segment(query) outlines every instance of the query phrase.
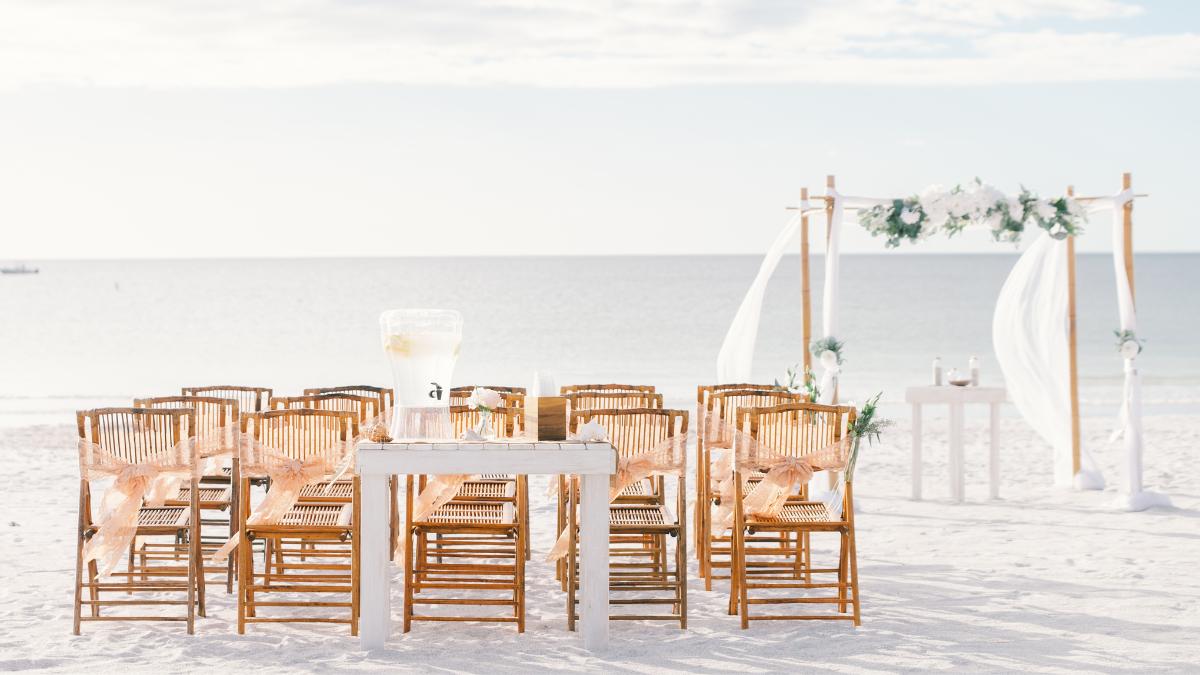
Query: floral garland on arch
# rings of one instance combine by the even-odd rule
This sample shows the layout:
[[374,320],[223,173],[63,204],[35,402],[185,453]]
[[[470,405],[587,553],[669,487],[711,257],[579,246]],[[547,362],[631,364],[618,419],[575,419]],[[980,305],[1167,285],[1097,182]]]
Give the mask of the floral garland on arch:
[[916,242],[927,238],[941,230],[951,237],[972,224],[986,226],[992,233],[994,240],[1013,243],[1019,240],[1028,224],[1039,226],[1057,240],[1079,234],[1086,219],[1086,212],[1079,203],[1065,196],[1052,199],[1043,199],[1023,187],[1019,195],[1011,197],[977,179],[965,187],[959,185],[949,189],[933,185],[916,196],[892,200],[891,204],[878,205],[859,212],[859,223],[874,236],[886,235],[888,247],[897,247],[903,241]]

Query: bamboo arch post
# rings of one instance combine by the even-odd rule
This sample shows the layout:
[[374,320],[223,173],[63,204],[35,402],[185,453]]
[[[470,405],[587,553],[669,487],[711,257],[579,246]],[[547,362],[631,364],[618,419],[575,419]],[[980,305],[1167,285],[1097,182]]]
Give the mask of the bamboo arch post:
[[[1068,344],[1069,356],[1068,361],[1072,450],[1072,477],[1078,476],[1081,469],[1081,438],[1079,404],[1077,350],[1076,293],[1076,276],[1075,235],[1069,235],[1066,241],[1068,297]],[[1067,197],[1074,197],[1074,186],[1067,186]]]
[[[1124,204],[1123,215],[1124,261],[1125,272],[1127,277],[1131,296],[1136,307],[1136,297],[1134,288],[1134,269],[1132,224],[1133,198]],[[1132,190],[1132,180],[1130,171],[1122,174],[1122,190]]]
[[[827,220],[826,235],[826,254],[823,265],[829,265],[828,250],[828,244],[832,231],[834,208],[834,198],[826,196],[825,200],[826,222]],[[834,190],[836,187],[836,180],[834,175],[826,175],[826,186],[827,190]],[[835,380],[834,391],[831,398],[831,404],[836,405],[838,402],[838,393],[839,385],[838,380]]]
[[811,340],[811,292],[809,246],[809,217],[805,208],[809,198],[808,188],[804,186],[801,190],[801,222],[800,227],[801,259],[802,319],[803,359],[804,379],[807,384],[812,363],[810,350]]

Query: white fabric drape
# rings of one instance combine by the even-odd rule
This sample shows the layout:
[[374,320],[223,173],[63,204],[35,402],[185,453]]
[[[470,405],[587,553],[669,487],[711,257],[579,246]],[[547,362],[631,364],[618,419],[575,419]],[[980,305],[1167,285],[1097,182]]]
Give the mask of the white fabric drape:
[[[1142,490],[1143,445],[1140,379],[1135,354],[1123,359],[1124,383],[1117,427],[1111,439],[1123,438],[1124,461],[1122,465],[1121,481],[1118,487],[1119,505],[1132,511],[1169,503],[1166,497]],[[1123,222],[1124,208],[1133,198],[1132,190],[1126,189],[1110,198],[1095,200],[1088,204],[1089,214],[1112,212],[1112,248],[1120,330],[1133,332],[1137,330],[1136,310],[1133,294],[1125,268],[1125,243]]]
[[722,343],[717,362],[717,383],[750,382],[753,358],[765,289],[782,256],[800,227],[803,209],[788,222],[767,251],[754,280],[743,299]]
[[1081,472],[1073,476],[1068,337],[1068,299],[1066,242],[1054,239],[1043,232],[1014,265],[998,297],[993,320],[993,341],[998,363],[1003,373],[1009,397],[1024,418],[1044,440],[1052,446],[1055,483],[1063,487],[1075,486],[1082,489],[1102,489],[1104,479],[1090,453],[1081,445]]
[[[837,337],[839,311],[840,231],[844,213],[845,203],[841,196],[832,188],[827,188],[826,196],[832,199],[832,207],[828,223],[824,264],[824,278],[822,302],[822,322],[823,338]],[[837,380],[840,373],[840,366],[822,363],[822,372],[819,387],[821,403],[832,404],[837,387]]]

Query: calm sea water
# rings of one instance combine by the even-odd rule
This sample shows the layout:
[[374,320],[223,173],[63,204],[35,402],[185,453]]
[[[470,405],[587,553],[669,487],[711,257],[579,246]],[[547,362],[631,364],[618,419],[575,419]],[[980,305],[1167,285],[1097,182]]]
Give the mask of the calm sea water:
[[[232,383],[271,386],[281,393],[319,385],[388,382],[389,374],[380,347],[377,318],[383,309],[405,307],[459,308],[466,318],[456,382],[527,385],[536,371],[551,371],[558,381],[625,381],[654,383],[679,405],[694,400],[695,384],[713,381],[716,355],[729,322],[760,261],[757,256],[694,257],[470,258],[32,262],[41,274],[0,277],[0,425],[69,420],[71,409],[116,403],[135,395],[176,393],[181,385]],[[984,383],[1001,382],[991,350],[991,314],[997,294],[1016,255],[875,255],[844,257],[842,335],[847,342],[843,398],[858,400],[879,389],[890,402],[902,399],[904,386],[928,382],[932,357],[940,354],[946,366],[964,367],[970,354],[982,357]],[[1144,255],[1136,259],[1140,331],[1147,344],[1141,363],[1149,408],[1198,408],[1200,383],[1200,254]],[[1118,397],[1121,369],[1111,334],[1117,322],[1111,258],[1097,255],[1079,257],[1080,373],[1086,413],[1110,415]],[[753,379],[770,381],[802,358],[799,260],[794,256],[781,263],[767,295]],[[813,268],[814,320],[819,322],[821,260]]]

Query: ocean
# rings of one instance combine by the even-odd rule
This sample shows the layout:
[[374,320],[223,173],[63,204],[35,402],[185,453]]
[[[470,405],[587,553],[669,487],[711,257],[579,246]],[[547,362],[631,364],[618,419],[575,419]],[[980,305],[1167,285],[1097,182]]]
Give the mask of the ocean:
[[[653,383],[676,405],[691,405],[697,384],[714,381],[716,356],[729,323],[761,260],[756,256],[677,256],[673,257],[598,257],[30,261],[41,273],[0,277],[0,426],[71,422],[73,409],[121,404],[132,397],[176,393],[184,385],[239,384],[274,387],[280,395],[312,386],[388,383],[390,375],[380,345],[378,317],[385,308],[452,307],[464,314],[464,338],[454,383],[530,385],[535,372],[551,373],[559,384],[583,381]],[[859,401],[878,390],[892,406],[902,400],[905,386],[929,383],[932,357],[941,356],[944,366],[964,369],[971,354],[981,357],[984,384],[1003,383],[991,349],[991,318],[995,298],[1017,255],[891,255],[845,255],[842,264],[842,338],[846,341],[842,399]],[[1136,259],[1139,332],[1147,347],[1139,362],[1144,378],[1146,411],[1200,411],[1200,254],[1147,254]],[[1122,374],[1113,336],[1117,318],[1111,257],[1082,254],[1078,264],[1078,316],[1081,390],[1085,414],[1115,415]],[[802,359],[800,261],[795,255],[783,260],[766,295],[753,379],[768,382]],[[819,335],[821,259],[815,257],[812,271],[814,336]]]

